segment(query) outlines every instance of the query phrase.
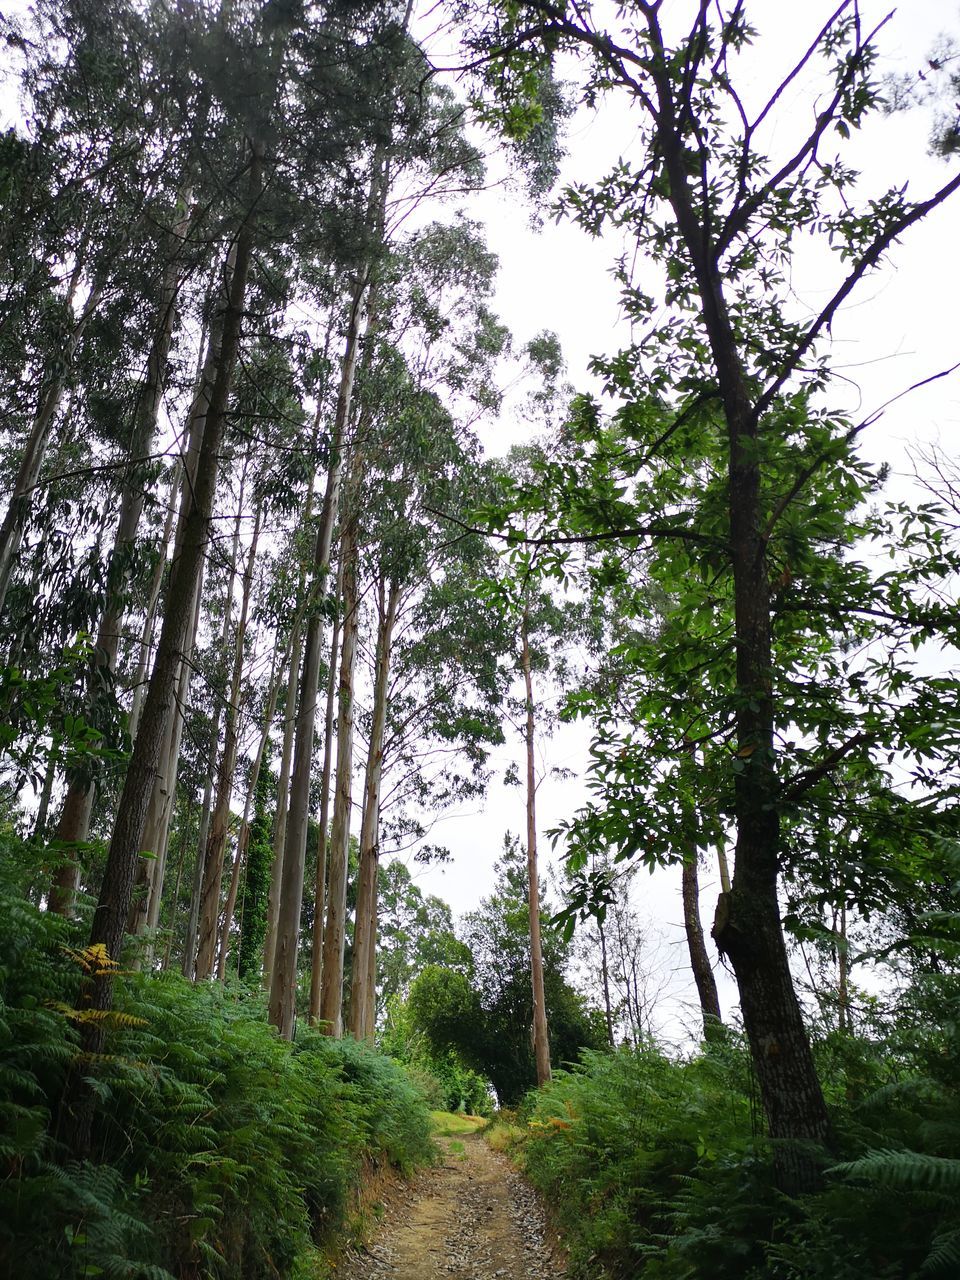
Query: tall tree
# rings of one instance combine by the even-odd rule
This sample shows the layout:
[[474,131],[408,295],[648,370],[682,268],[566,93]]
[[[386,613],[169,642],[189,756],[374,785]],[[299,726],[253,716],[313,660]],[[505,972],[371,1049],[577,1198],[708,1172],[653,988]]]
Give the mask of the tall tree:
[[[784,808],[873,738],[873,727],[836,725],[792,778],[782,773],[777,722],[790,700],[775,660],[775,631],[785,617],[782,594],[794,577],[794,557],[776,564],[772,550],[813,482],[828,475],[839,486],[857,432],[852,425],[812,407],[830,378],[819,350],[839,309],[898,239],[960,187],[959,173],[923,200],[910,200],[900,188],[857,208],[851,168],[839,162],[821,166],[821,152],[859,126],[879,99],[873,76],[875,33],[864,32],[856,5],[842,3],[758,113],[749,114],[736,87],[736,58],[754,36],[741,4],[728,16],[695,5],[687,32],[666,31],[660,3],[633,0],[607,28],[596,28],[577,11],[541,2],[487,10],[477,44],[490,60],[490,87],[528,99],[537,72],[559,47],[578,49],[587,63],[586,96],[621,91],[638,109],[645,153],[639,168],[623,162],[596,187],[578,186],[564,194],[563,209],[592,231],[611,219],[631,228],[642,250],[664,270],[663,300],[673,309],[672,319],[622,355],[597,366],[628,403],[621,420],[639,463],[656,464],[711,430],[718,481],[714,503],[698,502],[688,483],[672,494],[664,469],[658,485],[638,484],[628,511],[608,488],[591,521],[565,520],[564,537],[652,538],[669,555],[679,547],[730,584],[731,627],[725,723],[731,736],[729,791],[736,834],[736,867],[714,923],[714,938],[735,969],[746,1028],[783,1186],[802,1189],[817,1177],[809,1145],[827,1142],[830,1127],[783,940],[777,891]],[[785,266],[799,230],[825,230],[837,252],[838,274],[826,302],[813,316],[796,321],[787,307]],[[834,87],[818,105],[806,134],[775,161],[759,151],[785,90],[813,66],[828,68]],[[625,263],[619,275],[634,318],[653,320],[658,302],[636,286]],[[596,407],[584,403],[577,428],[586,436],[596,430]],[[658,402],[667,413],[655,422],[650,411]],[[843,508],[861,495],[854,481]]]

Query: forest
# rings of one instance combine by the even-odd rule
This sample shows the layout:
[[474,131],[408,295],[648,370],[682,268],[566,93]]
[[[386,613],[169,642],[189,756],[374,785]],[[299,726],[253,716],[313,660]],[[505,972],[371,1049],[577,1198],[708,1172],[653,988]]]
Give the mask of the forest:
[[[959,374],[951,293],[960,168],[960,38],[931,25],[917,59],[896,45],[897,19],[866,0],[837,0],[788,17],[767,0],[437,0],[16,0],[0,22],[0,1277],[259,1280],[557,1276],[586,1280],[908,1280],[960,1275],[960,455],[925,422],[932,387],[954,415]],[[371,1241],[398,1188],[461,1176],[466,1143],[521,1206],[531,1185],[562,1248],[533,1269],[436,1257],[371,1273]],[[921,345],[907,375],[865,336],[904,255],[919,244],[940,278],[911,282],[946,345]],[[503,273],[562,231],[549,270],[582,312],[586,338],[544,297],[510,295]],[[650,911],[677,923],[679,988],[658,990]],[[603,269],[607,315],[577,293],[579,244]],[[895,413],[911,475],[884,431]],[[457,911],[434,887],[458,884]]]

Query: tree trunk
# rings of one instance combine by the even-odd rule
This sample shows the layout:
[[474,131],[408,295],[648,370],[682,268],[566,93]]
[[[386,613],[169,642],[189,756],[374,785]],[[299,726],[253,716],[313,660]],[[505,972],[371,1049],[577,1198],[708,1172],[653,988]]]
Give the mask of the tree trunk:
[[[121,493],[119,518],[107,572],[107,595],[93,650],[87,696],[92,707],[105,672],[112,677],[116,669],[122,620],[126,608],[130,573],[128,561],[135,542],[144,504],[143,461],[151,452],[156,435],[167,364],[174,329],[177,297],[181,283],[178,268],[178,251],[189,230],[191,215],[186,210],[170,232],[171,251],[164,274],[153,339],[147,360],[145,380],[138,399],[128,449],[129,460]],[[96,789],[95,780],[80,772],[70,779],[57,835],[58,841],[71,847],[86,841]],[[63,902],[64,897],[57,897],[58,908]]]
[[[30,496],[37,485],[50,435],[56,420],[76,352],[88,323],[99,304],[105,284],[105,276],[102,270],[93,284],[86,302],[65,338],[62,348],[56,355],[53,373],[45,383],[12,487],[7,509],[0,524],[0,617],[2,615],[30,503]],[[74,272],[65,305],[70,308],[79,280],[79,264]]]
[[[249,211],[236,240],[233,270],[224,273],[225,310],[222,347],[209,402],[180,553],[174,560],[156,658],[148,687],[139,728],[120,797],[99,898],[90,933],[90,945],[106,958],[85,988],[82,1004],[93,1011],[106,1012],[112,1005],[112,966],[120,962],[125,923],[134,885],[149,801],[175,705],[178,672],[185,652],[213,514],[219,458],[240,337],[253,240],[252,215],[261,191],[261,155],[255,150],[251,171],[251,197]],[[65,1101],[67,1112],[72,1114],[72,1148],[79,1157],[89,1152],[94,1099],[81,1075],[73,1074]],[[103,1019],[94,1018],[84,1026],[83,1049],[87,1060],[103,1051]]]
[[[210,724],[210,736],[204,778],[204,787],[196,845],[196,855],[192,883],[190,904],[182,967],[183,975],[193,982],[196,976],[197,942],[204,869],[220,743],[220,720],[222,708],[218,698],[215,703],[213,719]],[[232,624],[233,591],[238,555],[238,522],[234,537],[224,602],[224,610],[218,651],[225,657]]]
[[[275,647],[268,687],[268,692],[262,729],[255,755],[251,765],[228,894],[224,909],[220,935],[220,948],[217,969],[218,980],[224,981],[229,947],[229,936],[233,921],[239,889],[240,876],[243,868],[249,842],[251,818],[262,762],[265,755],[279,692],[280,678],[277,673],[278,653]],[[279,664],[282,671],[283,661],[280,655]]]
[[717,852],[718,869],[722,893],[729,893],[731,889],[731,883],[728,860],[726,855],[726,851],[722,845],[718,845]]
[[722,1023],[718,992],[705,943],[699,908],[698,856],[696,848],[691,848],[682,865],[682,896],[685,932],[691,964],[703,1019],[704,1037],[709,1040],[714,1036]]
[[383,766],[383,748],[387,711],[391,650],[400,596],[399,583],[391,582],[387,593],[381,578],[379,597],[379,622],[376,646],[372,717],[366,768],[359,856],[358,889],[355,917],[350,1009],[350,1032],[358,1040],[372,1041],[375,1033],[376,1008],[375,991],[380,792]]
[[340,637],[340,596],[342,592],[342,581],[338,585],[337,611],[334,618],[330,649],[324,725],[324,738],[318,842],[314,883],[314,913],[311,944],[311,982],[309,1002],[309,1025],[316,1026],[320,1011],[325,916],[328,837],[330,814],[330,787],[334,734],[334,717]]
[[[284,711],[284,727],[273,838],[273,857],[268,900],[266,933],[264,943],[263,982],[269,992],[272,977],[283,875],[283,865],[289,802],[290,780],[296,724],[297,692],[303,648],[303,613],[298,613],[291,628],[290,657]],[[315,474],[311,474],[304,510],[303,522],[306,527],[311,519],[314,493]],[[306,595],[306,570],[301,566],[298,578],[297,600],[303,600]],[[321,409],[318,405],[312,442],[316,445],[319,429]]]
[[[127,927],[129,932],[141,934],[147,926],[154,888],[158,880],[161,892],[168,830],[174,806],[182,733],[192,671],[192,659],[199,622],[205,564],[201,562],[195,593],[191,625],[184,639],[177,677],[173,713],[168,725],[159,769],[153,784],[142,837],[143,848],[152,856],[142,860]],[[172,563],[176,564],[182,553],[187,521],[192,506],[201,446],[211,399],[211,389],[217,376],[224,334],[222,315],[211,324],[200,377],[188,418],[187,447],[181,473],[181,492]],[[234,566],[238,539],[236,531],[234,537]],[[225,269],[232,270],[232,250]]]
[[358,624],[358,603],[355,553],[352,529],[348,526],[344,533],[341,549],[343,584],[343,637],[340,660],[336,766],[334,808],[330,845],[330,858],[321,986],[320,1020],[326,1033],[337,1038],[342,1036],[342,1008],[352,794],[354,708],[353,693]]
[[296,976],[309,812],[309,797],[322,640],[319,600],[327,588],[334,526],[338,512],[347,424],[350,418],[368,279],[365,272],[356,284],[352,298],[333,429],[325,494],[315,547],[313,589],[315,603],[307,618],[299,701],[297,707],[289,805],[287,810],[277,930],[270,989],[270,1021],[286,1039],[292,1038],[295,1018]]
[[188,796],[181,835],[179,856],[177,864],[177,870],[172,899],[173,905],[173,916],[168,934],[161,966],[161,971],[168,971],[170,964],[175,930],[174,926],[178,906],[187,849],[189,841],[190,820],[193,806],[193,798],[192,794]]
[[608,1041],[611,1048],[615,1047],[609,972],[609,967],[605,932],[603,923],[597,923],[601,956],[601,975],[604,1004],[605,1021]]
[[780,835],[772,681],[771,602],[763,528],[758,420],[724,291],[724,280],[710,230],[699,214],[688,165],[687,135],[682,121],[685,108],[676,99],[656,13],[651,6],[647,13],[658,142],[670,204],[693,273],[701,315],[714,364],[728,439],[729,544],[734,591],[734,634],[736,658],[736,759],[740,767],[733,780],[736,833],[735,868],[730,892],[721,895],[713,932],[719,950],[730,958],[738,982],[743,1018],[771,1136],[777,1140],[775,1155],[779,1182],[785,1191],[800,1191],[816,1185],[818,1174],[814,1149],[827,1141],[831,1128],[787,958],[777,892]]
[[[718,992],[705,942],[701,920],[699,898],[699,855],[697,841],[697,814],[691,802],[684,809],[686,844],[681,872],[681,883],[684,925],[690,963],[696,985],[703,1021],[704,1039],[711,1039],[717,1034],[722,1024]],[[697,768],[697,752],[695,743],[687,740],[683,768],[693,775]]]
[[56,753],[51,751],[44,774],[39,796],[37,812],[35,818],[32,839],[38,842],[43,841],[46,833],[50,803],[56,771]]
[[529,925],[531,946],[531,969],[533,1004],[533,1038],[538,1086],[542,1086],[551,1079],[550,1052],[545,998],[540,916],[535,798],[536,794],[535,754],[535,719],[529,639],[529,608],[525,599],[521,622],[521,665],[524,679],[526,707],[525,739],[526,753],[526,804]]
[[255,562],[261,528],[261,510],[258,506],[243,581],[241,607],[235,643],[234,661],[225,718],[223,749],[218,773],[216,797],[210,823],[210,830],[204,857],[204,871],[201,894],[200,917],[196,978],[203,979],[213,976],[218,936],[221,885],[239,740],[240,705],[246,633]]
[[839,914],[839,928],[837,941],[838,989],[837,998],[838,1030],[843,1033],[851,1031],[849,987],[849,953],[847,929],[846,903],[841,903]]
[[182,965],[182,975],[192,982],[196,977],[197,940],[204,864],[204,854],[207,842],[219,745],[220,708],[218,704],[210,729],[210,739],[204,776],[205,780],[196,843],[196,853],[191,884],[191,894]]
[[155,631],[158,606],[167,564],[167,554],[173,533],[177,510],[176,494],[182,483],[182,463],[178,458],[170,484],[167,513],[158,553],[158,559],[151,582],[141,635],[136,670],[132,682],[133,693],[127,731],[132,741],[136,737],[147,679],[147,669]]
[[[296,695],[302,651],[303,619],[298,616],[294,621],[291,634],[290,654],[284,712],[284,722],[276,813],[274,822],[273,853],[267,911],[267,922],[264,942],[263,973],[264,986],[269,990],[273,968],[279,912],[289,795],[289,787],[296,719],[295,713]],[[303,595],[304,580],[302,575],[298,594]]]

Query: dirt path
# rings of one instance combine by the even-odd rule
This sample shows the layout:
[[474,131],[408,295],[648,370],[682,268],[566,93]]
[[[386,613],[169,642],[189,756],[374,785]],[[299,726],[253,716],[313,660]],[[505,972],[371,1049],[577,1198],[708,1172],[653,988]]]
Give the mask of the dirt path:
[[464,1280],[552,1280],[567,1275],[555,1241],[547,1238],[542,1211],[533,1192],[505,1157],[493,1152],[481,1137],[466,1134],[461,1138],[439,1140],[444,1152],[443,1163],[420,1174],[413,1182],[396,1188],[388,1198],[382,1222],[364,1252],[343,1260],[337,1274],[345,1280],[436,1280],[460,1277]]

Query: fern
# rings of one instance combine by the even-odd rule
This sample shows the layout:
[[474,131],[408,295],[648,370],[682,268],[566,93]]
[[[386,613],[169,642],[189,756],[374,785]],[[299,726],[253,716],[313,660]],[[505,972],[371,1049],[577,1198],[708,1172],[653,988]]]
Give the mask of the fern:
[[889,1186],[913,1189],[928,1189],[945,1192],[960,1193],[960,1160],[936,1156],[908,1150],[881,1150],[869,1151],[857,1160],[834,1166],[827,1172],[845,1177],[861,1179]]
[[960,1226],[936,1236],[931,1249],[921,1267],[921,1275],[937,1276],[947,1274],[954,1276],[960,1273]]

